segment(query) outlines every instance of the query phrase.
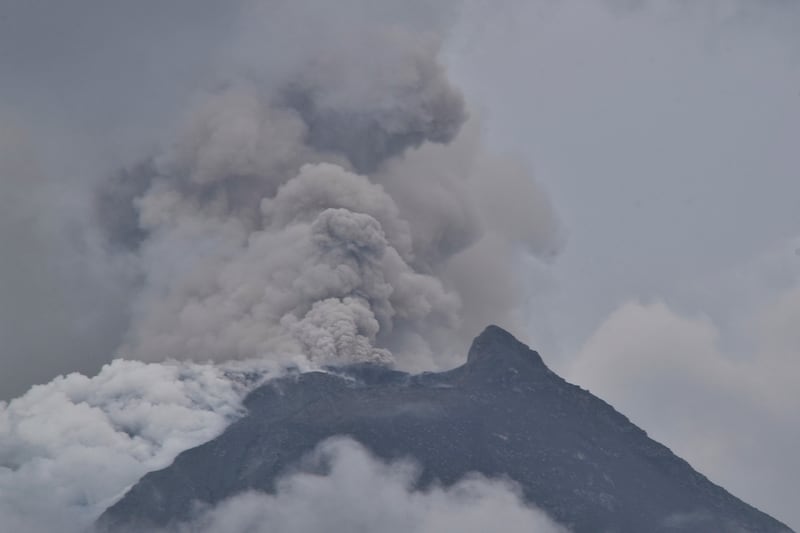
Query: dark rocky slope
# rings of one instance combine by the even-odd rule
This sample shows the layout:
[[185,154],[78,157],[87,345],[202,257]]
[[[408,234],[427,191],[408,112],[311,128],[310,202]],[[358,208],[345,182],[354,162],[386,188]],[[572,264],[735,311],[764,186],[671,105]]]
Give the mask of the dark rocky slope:
[[105,512],[98,523],[109,531],[127,525],[144,528],[186,520],[195,501],[214,503],[248,489],[272,491],[277,478],[323,440],[334,435],[350,435],[381,458],[413,457],[422,467],[421,485],[437,482],[450,485],[470,472],[510,478],[520,485],[524,497],[576,532],[646,532],[669,531],[716,532],[765,532],[790,531],[785,525],[743,502],[710,481],[599,398],[559,377],[547,368],[538,354],[498,327],[490,326],[475,340],[465,365],[448,372],[411,375],[378,367],[361,366],[344,369],[342,374],[314,372],[276,380],[254,391],[245,401],[250,412],[216,439],[179,455],[169,468],[146,475],[124,498]]

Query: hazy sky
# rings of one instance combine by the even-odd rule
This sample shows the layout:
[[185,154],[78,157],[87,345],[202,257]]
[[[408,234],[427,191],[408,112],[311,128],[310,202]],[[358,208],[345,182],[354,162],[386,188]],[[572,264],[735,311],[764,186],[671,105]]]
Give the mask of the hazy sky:
[[529,339],[563,375],[603,397],[706,474],[736,494],[798,528],[795,480],[800,475],[797,380],[800,376],[800,219],[800,53],[800,3],[708,1],[692,2],[530,2],[476,7],[482,16],[469,22],[450,50],[456,77],[480,106],[494,146],[524,156],[550,194],[567,232],[566,246],[549,268],[532,270]]
[[[530,229],[514,229],[525,224],[524,202],[511,217],[490,222],[534,242],[538,260],[521,250],[513,267],[522,279],[525,306],[514,310],[519,337],[531,343],[557,372],[605,399],[708,476],[738,496],[799,529],[795,482],[800,476],[800,388],[800,208],[800,3],[791,1],[683,0],[527,0],[405,3],[402,8],[351,0],[340,11],[323,2],[308,0],[306,10],[327,6],[326,27],[342,29],[369,20],[400,20],[422,31],[445,32],[441,56],[451,80],[464,94],[472,117],[468,132],[482,132],[491,149],[523,162],[533,173]],[[90,228],[95,183],[174,138],[176,124],[197,90],[262,61],[281,74],[305,49],[272,47],[258,16],[242,17],[241,7],[289,5],[284,1],[143,0],[139,2],[0,0],[0,400],[20,395],[32,385],[73,370],[93,373],[115,354],[129,327],[131,297],[140,274],[124,257],[108,253]],[[302,8],[294,11],[293,24],[278,25],[280,43],[302,43],[308,32]],[[438,155],[422,151],[409,167],[435,171]],[[550,260],[540,258],[552,239],[562,244]],[[550,203],[559,222],[558,239],[552,238]],[[498,201],[519,201],[523,196],[500,192]],[[539,202],[538,186],[548,193],[550,205]],[[481,190],[491,197],[491,171]],[[498,189],[513,185],[498,178]]]

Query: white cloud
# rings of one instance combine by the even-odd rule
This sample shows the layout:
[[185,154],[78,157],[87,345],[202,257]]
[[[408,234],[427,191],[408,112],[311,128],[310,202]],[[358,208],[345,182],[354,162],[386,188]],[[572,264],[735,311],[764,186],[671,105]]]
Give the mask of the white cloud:
[[721,347],[723,333],[708,316],[684,316],[661,302],[628,302],[612,313],[587,341],[569,368],[566,377],[609,402],[702,472],[741,498],[790,523],[800,523],[794,499],[796,479],[800,476],[800,461],[792,450],[800,444],[800,430],[796,423],[796,415],[800,410],[800,391],[797,387],[797,361],[800,345],[796,324],[800,324],[800,286],[795,286],[757,311],[749,322],[760,325],[752,331],[751,350],[730,353]]
[[284,533],[347,533],[357,531],[379,531],[383,533],[436,533],[454,531],[466,533],[481,533],[500,530],[511,533],[566,533],[565,529],[557,525],[541,511],[523,503],[515,487],[504,481],[488,479],[480,476],[468,477],[449,488],[435,487],[424,490],[413,489],[417,471],[412,464],[405,462],[384,463],[374,458],[361,446],[352,440],[337,438],[323,442],[307,461],[325,467],[326,475],[299,472],[288,475],[279,482],[276,495],[251,492],[234,497],[204,512],[192,523],[183,527],[180,532],[225,533],[265,533],[277,531]]
[[108,506],[145,473],[168,465],[179,452],[212,439],[241,413],[241,399],[253,382],[249,382],[233,367],[177,363],[151,364],[115,359],[92,378],[76,373],[60,377],[45,385],[36,386],[21,397],[0,406],[0,529],[25,533],[59,530],[68,533],[82,531]]

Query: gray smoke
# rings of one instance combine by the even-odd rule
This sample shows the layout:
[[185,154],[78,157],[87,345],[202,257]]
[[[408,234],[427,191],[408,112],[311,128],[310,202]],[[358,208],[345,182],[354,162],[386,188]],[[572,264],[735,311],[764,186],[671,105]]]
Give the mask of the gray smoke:
[[[91,374],[113,358],[221,360],[257,356],[305,364],[337,361],[350,351],[354,360],[393,360],[408,369],[454,366],[460,361],[470,338],[490,321],[514,327],[521,296],[512,263],[518,254],[550,255],[560,242],[550,202],[528,173],[513,162],[487,153],[479,126],[440,60],[441,47],[461,1],[421,2],[234,0],[223,8],[210,0],[141,1],[135,10],[91,0],[77,0],[71,9],[46,1],[39,10],[25,3],[12,4],[0,22],[4,82],[0,87],[0,243],[4,255],[0,270],[0,338],[4,346],[0,398],[13,398],[31,385],[74,370]],[[327,208],[373,217],[369,247],[344,214],[322,214]],[[59,19],[58,31],[43,31]]]
[[[559,241],[549,201],[529,175],[510,162],[484,152],[477,125],[462,128],[468,116],[462,94],[451,85],[439,57],[439,38],[432,32],[371,19],[344,34],[321,24],[324,10],[305,22],[319,32],[314,40],[293,48],[297,36],[278,30],[262,44],[267,49],[262,61],[195,97],[174,140],[145,161],[101,184],[96,195],[97,212],[112,249],[135,258],[143,280],[133,304],[133,319],[119,356],[153,362],[170,358],[202,360],[266,357],[301,366],[376,361],[414,369],[450,366],[488,312],[497,322],[517,307],[511,264],[515,253],[551,254]],[[270,21],[296,18],[299,8],[279,3],[269,9]],[[290,55],[275,63],[272,51],[276,47]],[[488,291],[501,301],[479,302]]]
[[[0,523],[19,531],[81,531],[145,472],[165,466],[179,452],[214,437],[241,412],[241,399],[254,383],[245,378],[289,366],[301,368],[369,361],[416,370],[449,367],[461,362],[470,338],[488,322],[510,323],[521,299],[512,265],[518,253],[547,258],[559,245],[557,226],[547,197],[524,169],[487,151],[461,92],[450,82],[439,51],[453,2],[420,2],[244,0],[228,3],[142,0],[135,10],[92,0],[79,0],[67,11],[55,2],[40,11],[22,4],[0,22],[0,45],[9,65],[37,65],[36,72],[11,68],[0,87],[2,101],[31,132],[29,142],[4,120],[0,127],[0,281],[1,399],[20,393],[33,383],[77,370],[0,405],[0,497]],[[457,522],[473,503],[482,521],[509,509],[524,524],[549,524],[544,516],[523,506],[511,488],[486,480],[424,494],[410,490],[410,477],[394,474],[359,451],[338,450],[335,459],[366,468],[365,487],[371,494],[383,487],[423,521],[410,525],[423,532]],[[252,517],[302,499],[293,476],[283,497],[243,500]],[[346,471],[333,468],[334,482],[313,478],[327,494]],[[229,510],[225,507],[203,515],[210,527]],[[59,20],[59,31],[49,36],[39,26]],[[235,512],[240,501],[226,502]]]

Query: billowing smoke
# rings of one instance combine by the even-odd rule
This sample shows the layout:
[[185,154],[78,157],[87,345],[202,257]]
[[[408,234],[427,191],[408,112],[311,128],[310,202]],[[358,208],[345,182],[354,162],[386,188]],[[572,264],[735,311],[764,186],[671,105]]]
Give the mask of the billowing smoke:
[[119,497],[146,472],[165,467],[182,451],[214,438],[232,421],[242,414],[241,397],[259,382],[267,368],[257,375],[251,371],[259,366],[254,363],[222,366],[187,363],[150,363],[116,360],[91,378],[75,373],[60,377],[48,384],[33,387],[29,392],[7,404],[0,402],[0,515],[3,530],[24,533],[48,532],[56,529],[70,533],[84,531],[104,509]]
[[[514,327],[523,297],[514,268],[516,255],[548,256],[559,248],[558,228],[548,198],[523,166],[486,150],[479,121],[448,77],[440,49],[459,3],[338,1],[235,0],[224,10],[211,1],[142,2],[136,19],[127,8],[97,9],[94,0],[81,0],[75,9],[93,16],[79,19],[56,5],[38,11],[21,4],[9,18],[32,31],[8,27],[0,39],[11,60],[0,93],[0,217],[1,277],[0,337],[4,346],[0,399],[21,394],[28,386],[74,370],[92,374],[115,357],[152,361],[187,359],[199,361],[260,357],[304,365],[370,360],[392,362],[406,369],[442,368],[458,364],[471,337],[491,321]],[[64,21],[63,32],[31,37],[52,16]],[[98,55],[86,56],[84,43],[97,42]],[[148,28],[147,36],[131,30],[130,24]],[[87,80],[108,79],[108,85],[86,85]],[[42,65],[33,74],[25,65]]]
[[[513,283],[512,257],[521,250],[546,256],[556,248],[558,241],[549,202],[527,174],[482,150],[476,125],[462,132],[468,114],[462,95],[448,80],[438,56],[440,43],[435,35],[394,25],[368,25],[349,35],[321,33],[317,41],[293,53],[292,63],[235,76],[195,98],[174,141],[152,157],[99,187],[96,208],[112,247],[135,258],[143,281],[134,303],[132,324],[119,356],[153,362],[169,358],[207,360],[264,357],[305,365],[377,361],[414,369],[450,366],[483,319],[469,316],[475,306],[500,320],[516,307],[517,291],[503,289]],[[483,285],[501,297],[494,307],[467,300]],[[288,48],[289,42],[269,42]]]
[[[177,453],[212,438],[240,414],[242,396],[270,371],[292,366],[301,370],[357,362],[377,362],[414,370],[450,367],[461,362],[470,338],[490,321],[511,325],[521,299],[512,265],[518,253],[547,258],[560,244],[550,201],[524,168],[484,148],[479,124],[450,80],[440,57],[444,23],[454,2],[408,2],[400,10],[384,2],[254,1],[230,2],[231,13],[215,18],[233,31],[198,27],[181,34],[185,10],[147,3],[140,8],[154,20],[152,41],[142,45],[145,65],[164,56],[166,65],[121,75],[98,100],[65,84],[47,107],[29,93],[0,88],[0,96],[20,99],[20,120],[37,132],[53,132],[50,121],[62,120],[63,133],[37,145],[33,159],[46,152],[41,188],[22,152],[0,135],[0,152],[16,156],[0,165],[1,245],[16,262],[0,265],[4,370],[0,399],[17,386],[74,369],[89,372],[108,362],[94,378],[72,372],[0,406],[0,524],[15,531],[81,531],[145,472],[166,466]],[[397,499],[396,530],[432,531],[479,524],[493,513],[507,512],[522,524],[550,524],[540,513],[523,507],[513,489],[482,479],[424,493],[412,490],[413,475],[404,467],[382,465],[352,445],[334,444],[319,452],[332,461],[331,479],[291,475],[277,496],[244,495],[200,516],[198,526],[214,532],[232,510],[248,521],[270,514],[281,531],[291,516],[285,513],[336,492],[339,480],[363,485],[362,492],[339,493],[345,506],[368,493]],[[134,46],[115,56],[113,28],[124,28],[128,10],[102,9],[85,0],[109,52],[70,62],[81,81],[119,69],[140,51]],[[75,146],[90,145],[101,134],[130,127],[113,141],[137,140],[121,159],[130,162],[94,180],[107,161],[91,161],[92,148],[61,158]],[[374,524],[375,515],[342,517],[341,528]],[[209,37],[180,57],[182,35]],[[297,531],[313,531],[320,524],[296,522]],[[24,9],[20,20],[35,20],[35,14]],[[16,365],[36,371],[31,376],[15,370]],[[97,29],[80,26],[88,37]]]

